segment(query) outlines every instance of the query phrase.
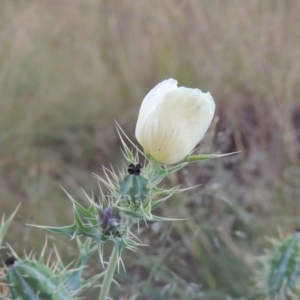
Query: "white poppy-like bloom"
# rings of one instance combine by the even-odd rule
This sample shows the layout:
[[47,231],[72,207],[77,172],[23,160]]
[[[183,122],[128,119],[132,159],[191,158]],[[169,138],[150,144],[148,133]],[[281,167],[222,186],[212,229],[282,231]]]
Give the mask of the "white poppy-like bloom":
[[205,93],[196,88],[177,87],[177,81],[171,78],[163,81],[155,86],[145,97],[140,109],[135,132],[136,138],[143,148],[145,153],[151,156],[158,162],[162,164],[173,164],[179,162],[188,156],[203,137],[211,123],[215,109],[215,103],[212,96],[209,92]]

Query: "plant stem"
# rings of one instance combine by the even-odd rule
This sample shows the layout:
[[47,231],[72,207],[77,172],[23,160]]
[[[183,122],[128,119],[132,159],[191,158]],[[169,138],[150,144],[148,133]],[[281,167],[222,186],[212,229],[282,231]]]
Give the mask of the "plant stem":
[[102,286],[101,287],[99,298],[99,300],[107,300],[108,294],[110,289],[111,283],[113,279],[114,272],[118,261],[118,250],[116,246],[114,246],[109,262],[108,267],[106,271]]

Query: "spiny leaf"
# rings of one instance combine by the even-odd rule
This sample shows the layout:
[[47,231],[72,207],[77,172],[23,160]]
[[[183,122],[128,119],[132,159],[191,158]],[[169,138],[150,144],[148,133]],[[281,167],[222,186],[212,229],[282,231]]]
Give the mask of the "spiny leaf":
[[66,282],[67,285],[70,290],[72,290],[76,291],[80,289],[81,283],[82,278],[83,268],[86,264],[88,260],[95,251],[97,247],[92,247],[92,240],[91,238],[87,238],[83,244],[81,243],[79,239],[77,239],[77,243],[79,251],[79,255],[77,260],[74,266],[74,270],[72,270],[71,274],[68,278]]
[[21,204],[21,202],[16,208],[9,218],[5,221],[4,216],[3,214],[0,226],[0,248],[1,250],[2,243],[9,227],[13,219]]

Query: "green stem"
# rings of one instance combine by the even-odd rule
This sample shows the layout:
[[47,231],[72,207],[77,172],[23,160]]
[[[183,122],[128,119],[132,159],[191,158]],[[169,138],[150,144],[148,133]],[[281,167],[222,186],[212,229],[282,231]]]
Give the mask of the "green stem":
[[107,300],[108,294],[110,289],[111,283],[113,279],[114,272],[118,261],[118,250],[116,246],[114,246],[109,262],[108,267],[106,271],[102,286],[101,287],[99,298],[99,300]]

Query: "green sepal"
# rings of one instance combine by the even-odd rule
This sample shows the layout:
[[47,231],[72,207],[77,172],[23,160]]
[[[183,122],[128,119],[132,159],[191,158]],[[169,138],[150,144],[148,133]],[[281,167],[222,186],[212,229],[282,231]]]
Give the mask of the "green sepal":
[[235,152],[223,154],[207,154],[191,155],[182,160],[181,163],[186,163],[200,161],[209,159],[213,159],[227,156],[239,153],[240,151],[236,152]]
[[183,163],[177,164],[171,167],[167,168],[164,166],[156,162],[152,159],[149,162],[150,167],[152,170],[150,180],[155,185],[157,184],[163,179],[167,176],[168,176],[178,171],[188,164],[189,163]]

